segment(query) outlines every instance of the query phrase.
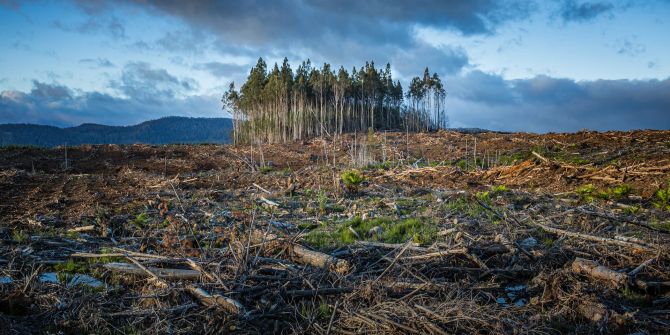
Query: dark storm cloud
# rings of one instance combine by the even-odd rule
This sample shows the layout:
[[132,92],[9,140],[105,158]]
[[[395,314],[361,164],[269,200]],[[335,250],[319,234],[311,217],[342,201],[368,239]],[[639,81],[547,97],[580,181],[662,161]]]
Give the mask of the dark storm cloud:
[[461,78],[453,78],[450,86],[459,89],[449,92],[452,98],[448,104],[453,112],[451,118],[455,124],[502,130],[546,132],[551,131],[575,131],[585,128],[599,130],[626,129],[670,129],[670,78],[663,80],[611,80],[579,81],[543,76],[527,79],[506,81],[498,76],[475,71]]
[[99,123],[111,125],[125,125],[138,123],[143,121],[172,115],[193,116],[221,116],[219,97],[201,96],[192,96],[185,98],[168,98],[161,100],[145,101],[121,98],[97,92],[83,92],[76,94],[70,89],[62,85],[54,83],[50,84],[34,81],[32,90],[27,93],[16,91],[6,91],[0,92],[0,119],[4,123],[28,123],[45,124],[61,126],[71,126],[83,123]]
[[399,51],[392,57],[391,62],[401,73],[407,76],[415,76],[422,75],[425,67],[429,64],[429,69],[431,73],[437,73],[441,75],[445,75],[458,73],[464,67],[470,63],[467,55],[463,49],[444,46],[445,47],[434,47],[429,44],[418,43],[411,48]]
[[[215,34],[225,36],[226,41],[249,45],[263,45],[269,43],[296,45],[318,42],[322,38],[354,39],[379,45],[389,43],[403,46],[411,41],[411,28],[417,24],[457,30],[466,35],[493,33],[499,25],[511,20],[527,17],[535,8],[534,2],[515,0],[498,1],[490,0],[462,0],[450,1],[432,0],[404,1],[400,0],[338,1],[317,0],[241,1],[185,1],[127,0],[127,2],[145,9],[151,13],[176,17],[195,27],[203,28]],[[109,1],[79,2],[87,12],[98,13],[114,6]]]
[[601,15],[611,12],[615,7],[612,3],[599,1],[593,2],[587,2],[579,4],[573,0],[568,0],[562,5],[560,15],[564,22],[577,21],[587,21],[595,18]]
[[133,62],[125,65],[120,80],[111,82],[110,86],[118,90],[130,98],[145,102],[157,101],[176,98],[192,92],[197,88],[197,84],[192,78],[179,78],[169,73],[164,69],[157,69],[145,62]]

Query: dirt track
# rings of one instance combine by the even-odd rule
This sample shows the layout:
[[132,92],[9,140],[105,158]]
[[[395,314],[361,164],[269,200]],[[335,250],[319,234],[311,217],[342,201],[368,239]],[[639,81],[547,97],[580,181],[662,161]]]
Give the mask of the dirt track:
[[[669,213],[659,203],[657,191],[666,188],[670,175],[670,132],[643,131],[538,135],[486,133],[475,135],[457,133],[349,135],[336,141],[315,140],[284,145],[248,146],[180,145],[88,146],[50,149],[0,148],[0,277],[11,279],[0,288],[0,328],[21,332],[57,330],[73,331],[183,333],[236,331],[250,333],[353,333],[359,330],[378,333],[502,333],[661,332],[670,325]],[[151,274],[127,275],[104,266],[110,263],[133,263],[131,259],[155,268],[199,271],[199,279],[168,280],[164,285],[137,279]],[[299,254],[302,246],[345,260],[350,268],[340,272],[310,264]],[[246,312],[241,316],[219,304],[210,305],[187,289],[193,285],[239,302]],[[358,193],[344,192],[339,174],[356,163],[366,180]],[[627,276],[619,281],[598,279],[601,272],[582,271],[580,258]],[[105,283],[104,289],[91,289],[83,285],[65,285],[77,274],[86,274]],[[72,253],[112,254],[119,254],[94,262]],[[40,280],[42,273],[58,272],[57,283]],[[259,242],[252,239],[258,231],[264,232]],[[79,232],[67,230],[86,226],[93,227]],[[188,256],[196,267],[183,262]]]

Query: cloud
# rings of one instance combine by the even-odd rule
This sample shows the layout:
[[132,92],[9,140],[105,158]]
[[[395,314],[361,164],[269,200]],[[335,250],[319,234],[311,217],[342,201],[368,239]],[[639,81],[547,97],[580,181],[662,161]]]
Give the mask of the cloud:
[[614,5],[612,3],[599,1],[593,2],[586,2],[579,4],[573,0],[564,1],[560,11],[560,15],[564,22],[582,22],[591,20],[597,17],[610,12],[614,9]]
[[531,79],[505,80],[497,75],[483,73],[479,71],[473,71],[464,76],[452,78],[447,86],[448,96],[447,101],[450,117],[455,126],[479,127],[497,130],[548,132],[576,131],[585,128],[597,130],[662,129],[670,129],[670,78],[663,80],[611,80],[577,81],[569,79],[540,76]]
[[110,87],[119,91],[129,98],[148,103],[181,97],[193,92],[198,86],[196,82],[190,78],[179,78],[169,73],[164,69],[157,69],[152,67],[149,63],[143,62],[132,62],[125,65],[121,75],[121,79],[110,82]]
[[623,55],[634,57],[638,56],[646,51],[646,46],[643,44],[637,41],[637,36],[633,36],[629,38],[618,39],[615,43],[614,48],[618,54]]
[[241,65],[229,63],[213,62],[207,62],[194,65],[193,68],[199,70],[203,70],[208,72],[216,77],[223,77],[228,78],[239,75],[245,73],[249,70],[249,66],[245,65]]
[[71,24],[56,20],[52,22],[52,26],[66,32],[73,32],[81,34],[90,34],[101,33],[106,34],[114,39],[126,39],[127,37],[124,25],[116,16],[93,16],[81,23]]
[[148,102],[135,99],[121,98],[98,92],[81,92],[77,94],[71,89],[56,83],[46,83],[34,81],[32,90],[27,93],[10,90],[0,92],[0,121],[8,123],[27,123],[46,124],[60,126],[71,126],[83,123],[99,123],[111,125],[126,125],[138,123],[143,121],[172,115],[208,117],[217,116],[225,116],[221,111],[219,96],[192,96],[180,98],[171,98],[159,101]]
[[112,62],[107,59],[103,58],[98,58],[94,59],[90,58],[84,58],[86,59],[81,59],[80,58],[79,63],[88,65],[92,68],[112,68],[116,66],[112,63]]

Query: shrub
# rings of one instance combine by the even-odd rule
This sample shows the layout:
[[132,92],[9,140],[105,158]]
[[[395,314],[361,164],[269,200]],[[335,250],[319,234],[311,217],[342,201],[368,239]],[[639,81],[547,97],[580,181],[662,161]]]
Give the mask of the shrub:
[[348,191],[355,193],[357,192],[360,185],[365,179],[358,171],[354,170],[349,170],[341,173],[341,179]]
[[668,180],[667,184],[666,189],[661,189],[657,190],[655,195],[656,199],[653,204],[658,208],[663,210],[670,211],[670,180]]

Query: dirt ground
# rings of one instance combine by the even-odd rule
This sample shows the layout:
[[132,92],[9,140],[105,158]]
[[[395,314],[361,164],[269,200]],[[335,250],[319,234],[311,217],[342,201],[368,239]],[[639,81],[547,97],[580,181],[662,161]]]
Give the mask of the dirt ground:
[[[109,145],[49,148],[0,147],[0,333],[14,334],[33,333],[305,333],[330,334],[379,333],[426,333],[659,334],[670,330],[670,131],[650,131],[560,134],[490,133],[471,134],[444,132],[412,134],[400,133],[350,134],[337,139],[317,139],[280,145]],[[365,180],[357,185],[344,183],[340,174],[353,170]]]

